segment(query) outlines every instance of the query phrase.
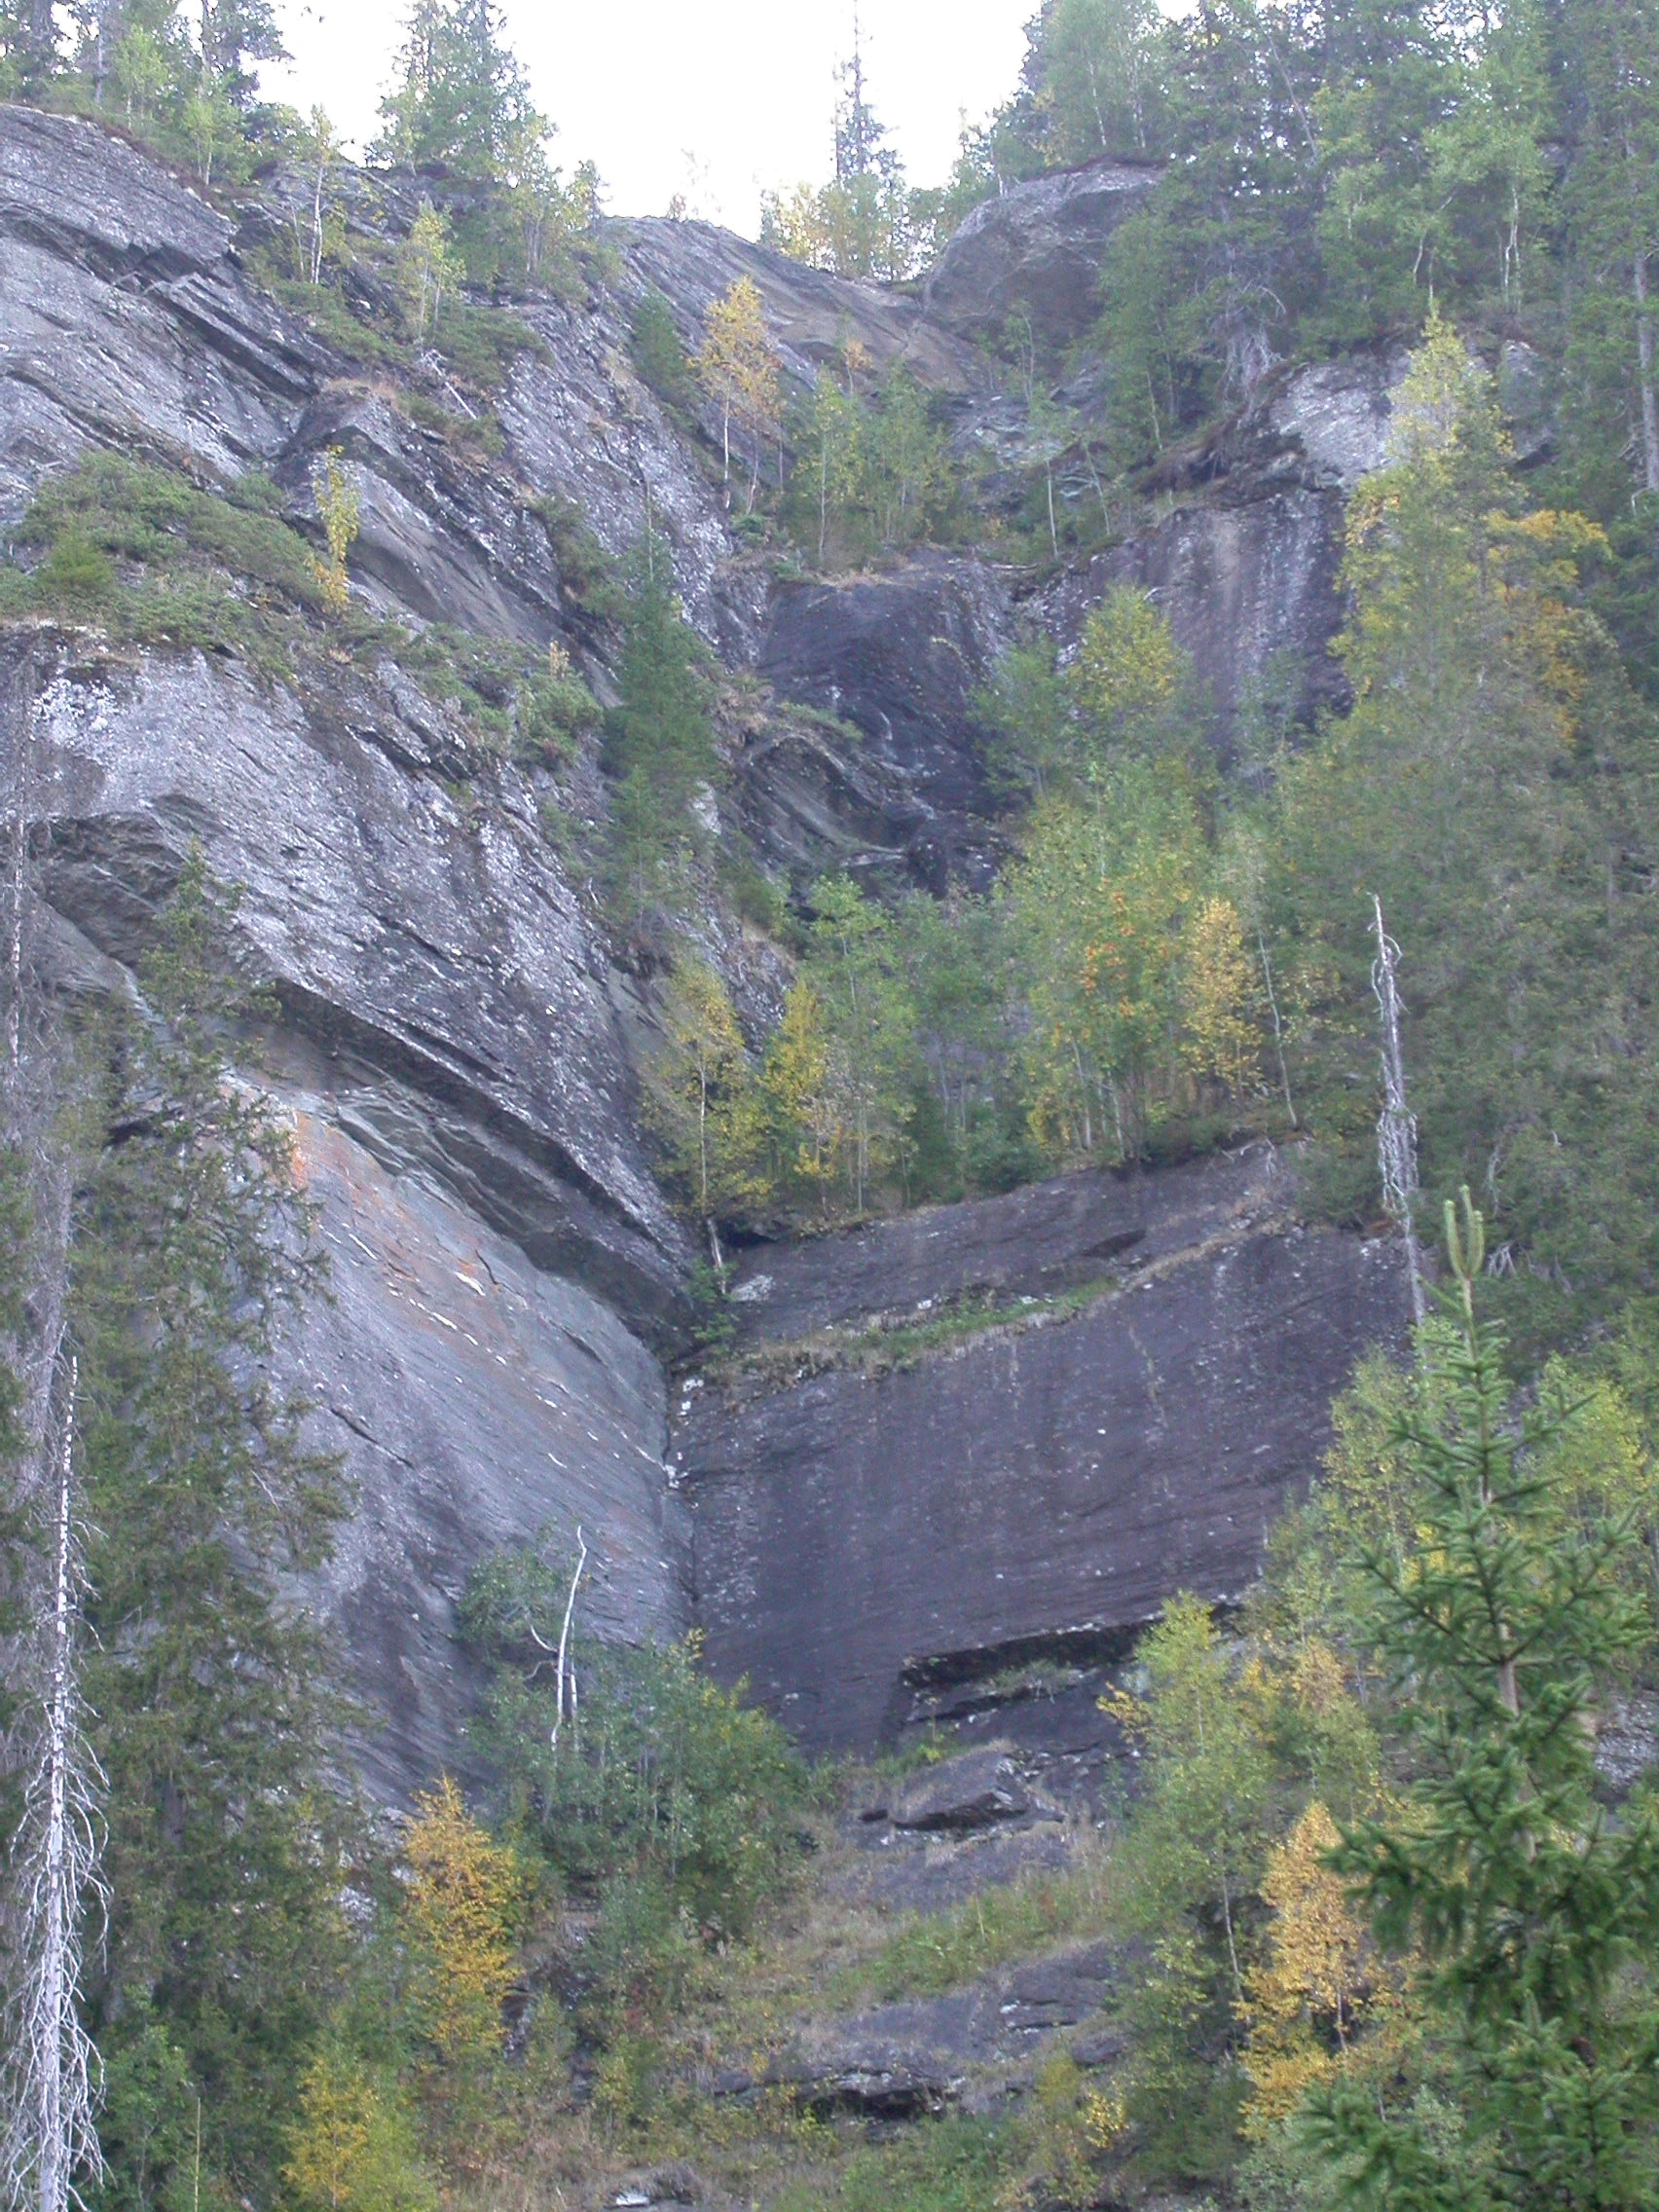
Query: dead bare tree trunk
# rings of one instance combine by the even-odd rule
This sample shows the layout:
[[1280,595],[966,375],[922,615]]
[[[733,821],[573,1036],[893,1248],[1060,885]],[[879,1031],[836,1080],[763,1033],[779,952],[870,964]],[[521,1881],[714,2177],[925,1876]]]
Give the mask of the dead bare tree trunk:
[[570,1684],[572,1714],[575,1709],[575,1689],[572,1670],[568,1676],[568,1659],[569,1641],[577,1593],[588,1555],[582,1529],[577,1527],[578,1559],[572,1577],[563,1619],[557,1654],[556,1718],[551,1737],[551,1749],[556,1751],[564,1722],[567,1680]]
[[13,1999],[6,2065],[5,2134],[0,2150],[0,2175],[15,2212],[71,2212],[81,2183],[95,2183],[103,2172],[94,2118],[102,2075],[98,2054],[78,2014],[86,1917],[108,1903],[100,1869],[104,1778],[88,1741],[77,1676],[76,1626],[84,1585],[73,1492],[77,1369],[72,1358],[65,1367],[55,1463],[54,1572],[40,1743],[29,1780],[18,1850],[13,1856],[22,1874],[14,1943],[21,1972]]
[[1648,493],[1659,493],[1659,388],[1655,380],[1655,350],[1652,312],[1648,289],[1647,255],[1640,250],[1634,256],[1633,289],[1636,308],[1640,397],[1644,467],[1644,487]]
[[94,2122],[100,2071],[97,2054],[78,2016],[86,1919],[107,1900],[99,1869],[103,1777],[88,1740],[78,1677],[77,1632],[84,1587],[74,1490],[78,1372],[68,1346],[74,1172],[64,1115],[67,1058],[53,1036],[46,1002],[32,974],[31,788],[32,717],[20,683],[4,700],[12,764],[4,1066],[0,1070],[0,1136],[28,1198],[28,1232],[13,1263],[26,1271],[32,1296],[19,1338],[6,1347],[23,1384],[22,1433],[16,1489],[36,1532],[29,1630],[6,1655],[20,1716],[5,1748],[6,1764],[22,1779],[20,1822],[11,1841],[1,1911],[11,1963],[0,2065],[0,2194],[9,2212],[69,2212],[79,2187],[103,2171]]
[[1382,1034],[1381,1054],[1383,1099],[1378,1125],[1379,1161],[1383,1207],[1399,1228],[1406,1252],[1414,1321],[1420,1326],[1426,1314],[1419,1255],[1411,1204],[1418,1189],[1417,1124],[1407,1105],[1397,985],[1399,947],[1386,934],[1380,899],[1373,898],[1378,953],[1371,976],[1379,1005]]

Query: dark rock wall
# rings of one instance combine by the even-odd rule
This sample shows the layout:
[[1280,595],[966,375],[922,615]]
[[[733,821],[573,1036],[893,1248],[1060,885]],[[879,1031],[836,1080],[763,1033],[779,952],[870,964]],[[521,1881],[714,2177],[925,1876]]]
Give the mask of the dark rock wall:
[[[1095,1656],[1122,1645],[1178,1589],[1217,1602],[1239,1597],[1259,1570],[1270,1524],[1314,1474],[1328,1432],[1328,1406],[1364,1346],[1397,1340],[1405,1318],[1403,1280],[1388,1248],[1277,1220],[1277,1180],[1262,1173],[1228,1205],[1214,1189],[1179,1222],[1159,1219],[1188,1197],[1178,1170],[1137,1193],[1151,1261],[1070,1318],[1008,1319],[885,1375],[790,1360],[778,1346],[785,1381],[686,1392],[674,1437],[677,1481],[693,1509],[694,1609],[717,1672],[751,1685],[814,1750],[866,1751],[903,1726],[915,1691],[940,1680],[984,1677],[1036,1655]],[[977,1245],[991,1275],[1004,1261],[996,1210],[1016,1196],[935,1217],[944,1244],[936,1283],[944,1296],[974,1273]],[[834,1304],[841,1250],[827,1238],[776,1289],[779,1312],[821,1313]],[[910,1291],[926,1276],[901,1263],[892,1286]],[[810,1270],[828,1286],[817,1300],[797,1277]]]
[[[789,585],[777,594],[759,666],[780,694],[851,726],[855,756],[884,776],[895,795],[881,815],[879,860],[901,853],[910,880],[940,894],[952,877],[983,890],[994,872],[998,845],[984,788],[981,731],[972,702],[1011,631],[1007,584],[982,563],[935,555],[918,558],[893,575],[832,584]],[[751,810],[763,817],[764,798],[756,795]]]

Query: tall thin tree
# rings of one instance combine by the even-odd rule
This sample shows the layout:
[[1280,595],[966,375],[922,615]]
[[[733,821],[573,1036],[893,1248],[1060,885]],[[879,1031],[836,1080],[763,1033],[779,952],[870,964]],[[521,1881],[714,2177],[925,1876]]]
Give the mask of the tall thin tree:
[[1401,1008],[1397,985],[1399,947],[1386,932],[1380,899],[1374,898],[1374,925],[1378,950],[1371,977],[1380,1011],[1382,1074],[1383,1098],[1378,1124],[1379,1165],[1384,1210],[1399,1228],[1406,1252],[1414,1320],[1421,1325],[1426,1309],[1412,1203],[1418,1189],[1418,1124],[1408,1107],[1400,1028]]
[[10,1842],[3,1906],[8,1961],[0,2071],[0,2192],[12,2212],[68,2212],[80,2182],[102,2174],[94,2117],[101,2067],[79,2012],[86,1925],[108,1901],[100,1872],[102,1774],[88,1740],[76,1647],[84,1582],[75,1494],[77,1365],[67,1344],[73,1173],[65,1126],[63,1068],[34,966],[31,793],[33,719],[22,681],[15,681],[4,705],[12,770],[4,1065],[0,1075],[0,1127],[8,1170],[22,1188],[24,1232],[18,1253],[29,1286],[9,1349],[24,1388],[16,1493],[33,1541],[23,1551],[24,1599],[33,1624],[7,1652],[16,1718],[5,1762],[21,1779],[20,1817]]

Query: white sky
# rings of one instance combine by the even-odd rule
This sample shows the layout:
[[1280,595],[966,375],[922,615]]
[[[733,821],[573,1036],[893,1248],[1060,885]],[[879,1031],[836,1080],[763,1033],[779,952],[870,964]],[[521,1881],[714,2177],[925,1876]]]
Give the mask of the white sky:
[[[558,127],[555,155],[567,169],[587,157],[598,163],[610,213],[661,214],[674,194],[684,193],[691,211],[754,235],[762,188],[825,181],[831,168],[835,63],[850,48],[851,0],[508,0],[506,32],[529,73],[536,102]],[[860,0],[869,97],[915,183],[942,182],[954,156],[962,114],[977,123],[1013,91],[1036,0]],[[278,0],[277,11],[294,66],[261,72],[267,93],[307,109],[320,103],[356,147],[372,135],[405,10],[405,0]]]

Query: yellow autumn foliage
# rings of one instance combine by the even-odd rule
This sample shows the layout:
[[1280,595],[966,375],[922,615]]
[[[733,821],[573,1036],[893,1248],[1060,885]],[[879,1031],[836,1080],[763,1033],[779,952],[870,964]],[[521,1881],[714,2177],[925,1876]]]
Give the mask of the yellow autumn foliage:
[[413,2120],[395,2091],[383,2091],[349,2053],[327,2046],[313,2059],[301,2080],[298,2118],[290,2132],[283,2177],[293,2197],[308,2212],[425,2212],[436,2203],[436,2191],[417,2148]]
[[1242,922],[1231,899],[1214,896],[1200,903],[1187,927],[1184,993],[1187,1041],[1184,1054],[1196,1075],[1220,1082],[1235,1099],[1256,1087],[1260,1072],[1261,1032],[1253,1011],[1255,972],[1244,943]]
[[514,1934],[524,1898],[524,1881],[517,1858],[471,1819],[452,1779],[444,1777],[434,1791],[420,1796],[404,1849],[410,1874],[405,1907],[421,1972],[428,2032],[443,2056],[451,2062],[499,2046],[500,2009],[514,1978]]
[[1253,2089],[1245,2120],[1246,2132],[1259,2137],[1290,2112],[1309,2089],[1329,2079],[1346,2059],[1376,1978],[1368,1932],[1352,1909],[1346,1884],[1324,1862],[1341,1838],[1327,1807],[1315,1799],[1272,1854],[1261,1887],[1262,1899],[1274,1911],[1267,1952],[1248,1977],[1249,2039],[1243,2062]]

